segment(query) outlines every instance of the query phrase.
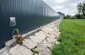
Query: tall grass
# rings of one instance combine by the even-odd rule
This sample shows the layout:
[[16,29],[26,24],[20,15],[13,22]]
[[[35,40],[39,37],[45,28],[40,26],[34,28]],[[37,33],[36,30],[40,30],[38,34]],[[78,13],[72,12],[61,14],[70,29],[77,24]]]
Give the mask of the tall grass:
[[61,44],[57,45],[54,46],[52,50],[53,55],[85,55],[85,20],[83,19],[64,19],[60,25],[60,32],[61,32],[59,40]]

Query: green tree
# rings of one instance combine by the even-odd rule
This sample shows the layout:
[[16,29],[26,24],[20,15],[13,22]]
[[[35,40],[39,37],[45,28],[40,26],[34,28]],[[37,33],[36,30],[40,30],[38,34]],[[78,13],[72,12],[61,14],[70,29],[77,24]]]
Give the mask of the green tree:
[[83,16],[84,19],[85,17],[85,2],[81,3],[80,2],[77,6],[78,13]]
[[66,15],[64,19],[77,19],[75,17],[70,15]]
[[85,17],[85,3],[83,3],[83,10],[82,8],[84,19]]
[[75,18],[80,19],[84,18],[81,16],[83,15],[78,14],[77,15],[76,13]]

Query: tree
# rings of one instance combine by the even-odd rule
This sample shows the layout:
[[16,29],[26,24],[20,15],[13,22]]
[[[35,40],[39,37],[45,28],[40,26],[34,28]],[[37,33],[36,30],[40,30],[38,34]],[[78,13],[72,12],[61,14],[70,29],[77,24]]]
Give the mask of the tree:
[[78,14],[77,15],[76,13],[75,18],[79,19],[83,18],[82,15]]
[[66,19],[77,19],[75,17],[70,15],[66,15],[65,18]]
[[85,17],[85,3],[83,3],[83,10],[82,8],[84,19]]
[[81,3],[80,2],[77,6],[78,13],[83,16],[84,19],[85,17],[85,2]]

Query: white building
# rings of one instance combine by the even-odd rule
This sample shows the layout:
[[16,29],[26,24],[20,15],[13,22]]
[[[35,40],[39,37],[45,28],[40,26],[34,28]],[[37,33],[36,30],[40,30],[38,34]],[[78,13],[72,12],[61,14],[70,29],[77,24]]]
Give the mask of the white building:
[[59,18],[62,19],[64,19],[65,16],[66,15],[60,12],[56,12],[59,14]]

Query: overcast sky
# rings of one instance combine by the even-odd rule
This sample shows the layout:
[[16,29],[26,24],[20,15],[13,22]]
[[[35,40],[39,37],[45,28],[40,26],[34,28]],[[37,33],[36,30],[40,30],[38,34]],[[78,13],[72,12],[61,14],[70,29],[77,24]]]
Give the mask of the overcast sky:
[[44,0],[47,4],[51,6],[54,10],[58,12],[59,11],[63,13],[73,15],[77,13],[77,7],[76,9],[77,4],[84,1],[85,0]]

